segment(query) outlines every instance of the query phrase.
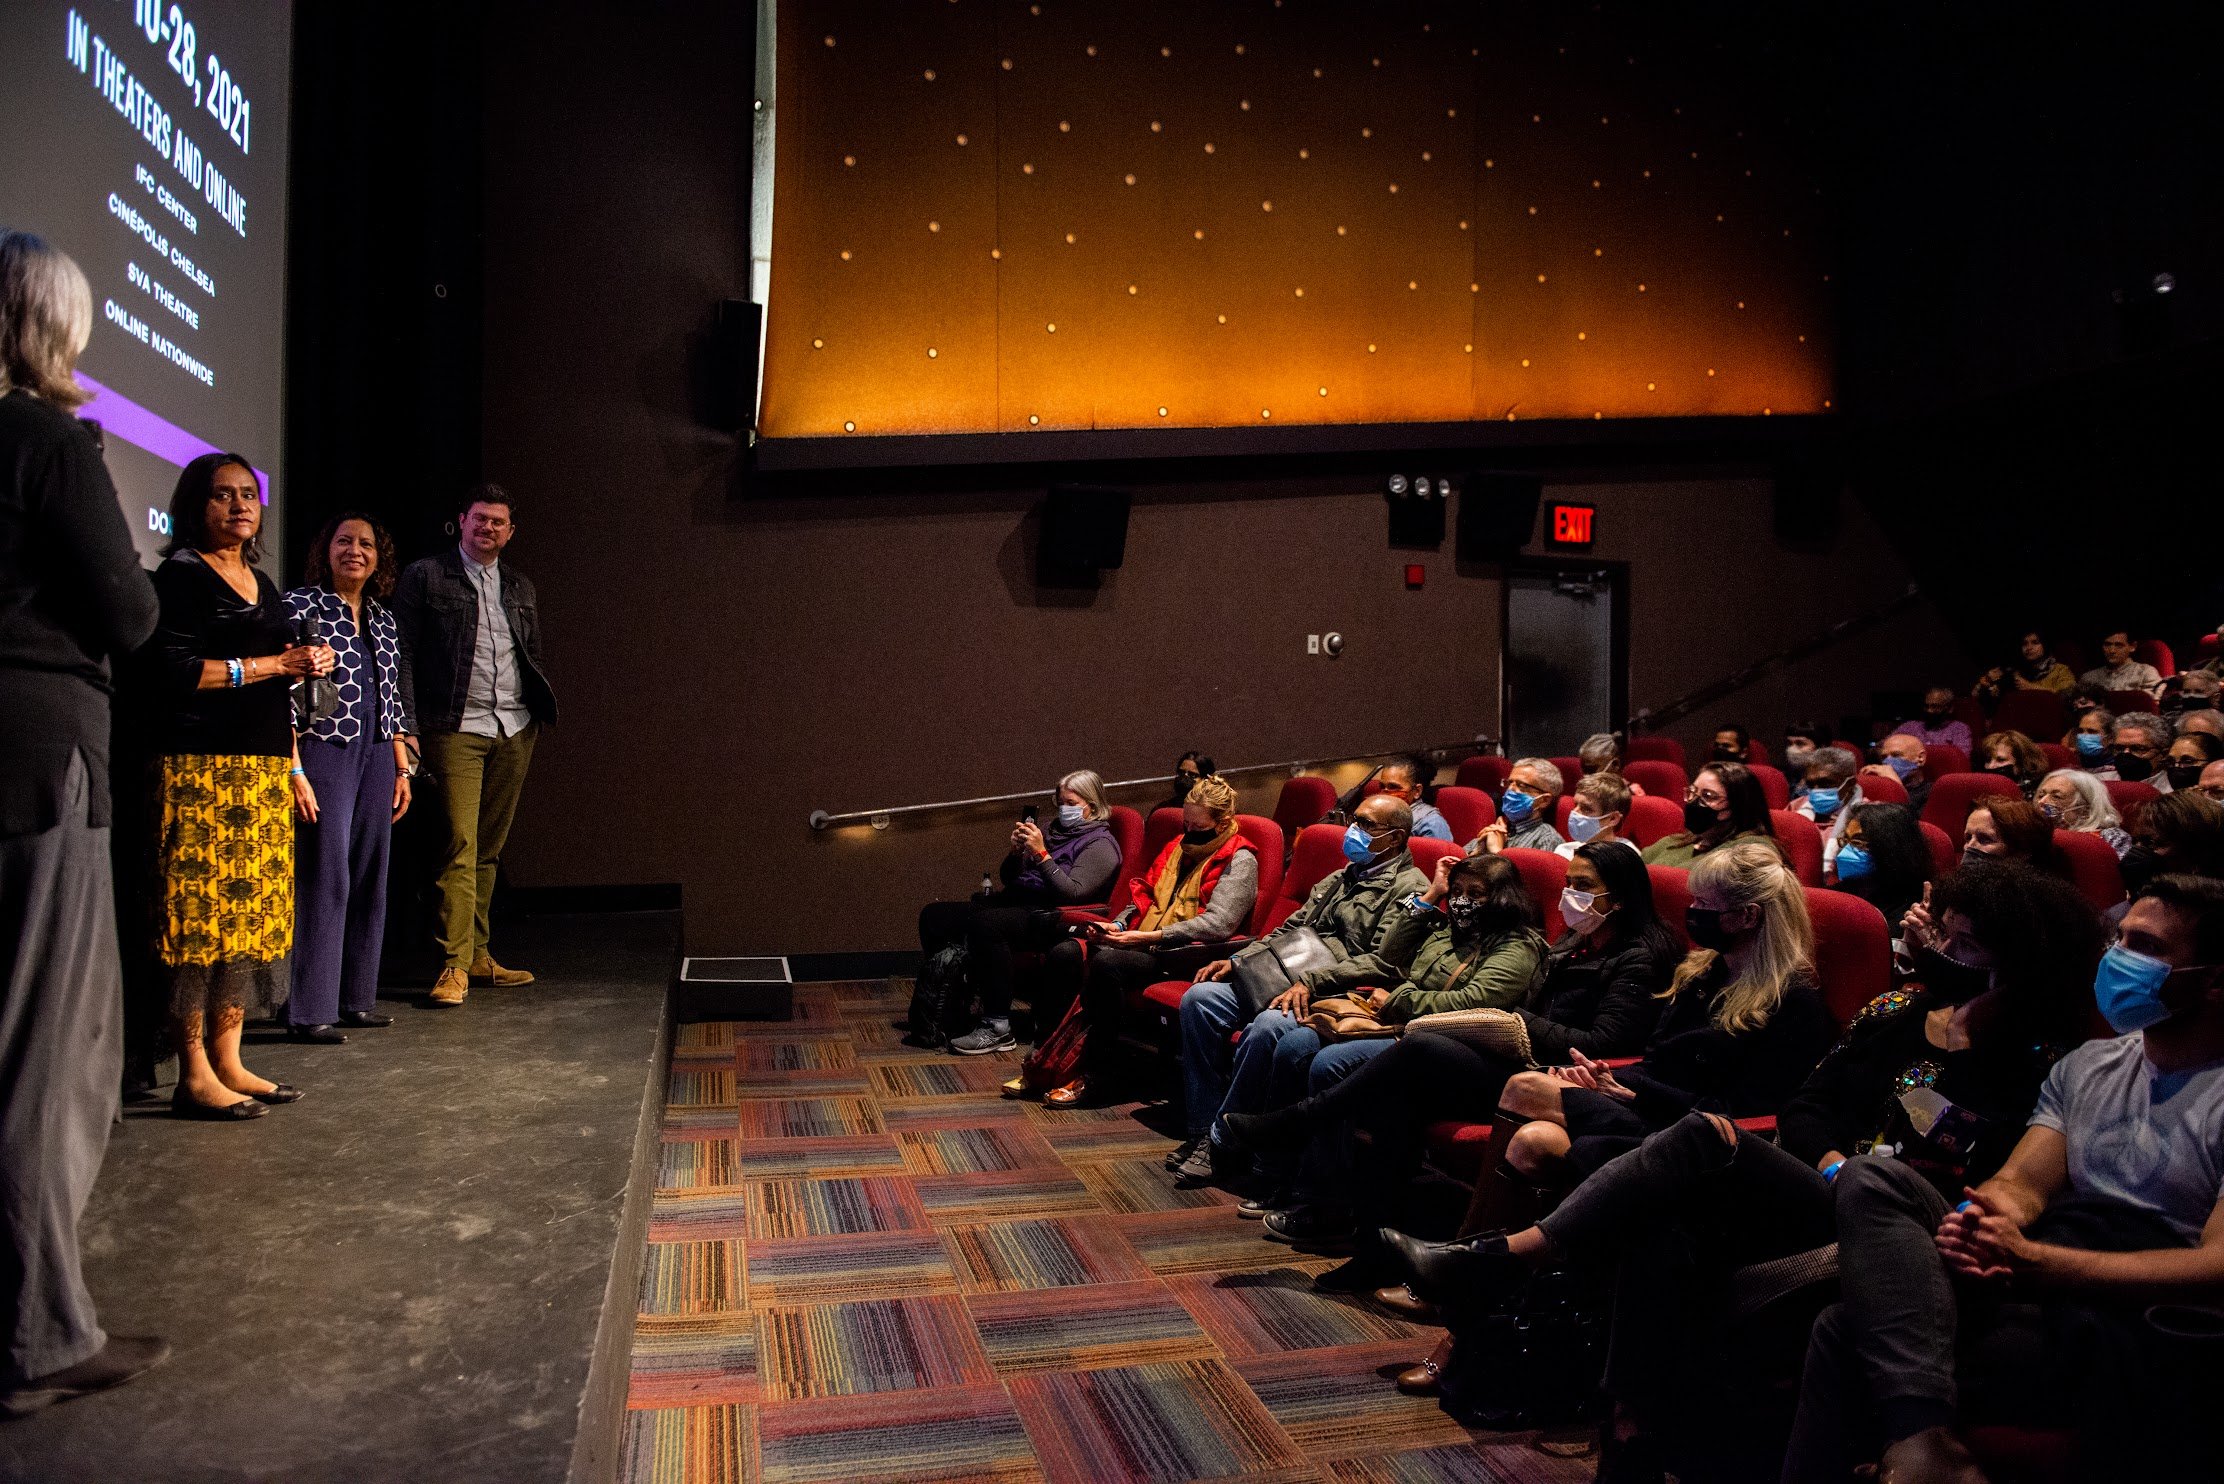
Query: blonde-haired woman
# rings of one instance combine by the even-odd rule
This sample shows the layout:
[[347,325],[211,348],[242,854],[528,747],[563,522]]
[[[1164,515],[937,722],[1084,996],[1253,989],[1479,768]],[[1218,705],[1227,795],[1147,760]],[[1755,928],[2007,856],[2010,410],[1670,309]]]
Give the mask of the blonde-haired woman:
[[1533,1181],[1559,1183],[1582,1176],[1693,1110],[1738,1118],[1774,1114],[1827,1051],[1836,1032],[1812,968],[1814,937],[1802,889],[1771,840],[1733,840],[1699,857],[1690,870],[1686,933],[1693,945],[1662,996],[1667,1002],[1642,1061],[1619,1071],[1576,1053],[1575,1065],[1519,1074],[1509,1082],[1501,1106],[1527,1121],[1507,1144],[1506,1163]]
[[81,1271],[76,1227],[99,1170],[116,1109],[122,1066],[121,979],[110,860],[110,658],[131,653],[152,634],[158,611],[92,429],[71,414],[88,399],[73,373],[91,332],[92,301],[85,277],[69,258],[31,234],[0,229],[0,608],[0,848],[0,1042],[0,1265],[11,1273],[0,1355],[0,1412],[13,1415],[126,1381],[164,1358],[165,1343],[104,1334]]
[[967,1056],[1015,1050],[1010,1015],[1014,994],[1014,951],[1045,952],[1064,934],[1059,907],[1103,903],[1109,895],[1122,860],[1111,833],[1103,783],[1096,771],[1078,770],[1059,778],[1052,818],[1044,823],[1033,806],[1025,810],[1008,835],[1008,851],[999,867],[999,885],[964,902],[935,902],[922,909],[918,926],[923,950],[929,954],[962,942],[967,947],[966,974],[981,1003],[981,1024],[950,1042],[950,1050]]

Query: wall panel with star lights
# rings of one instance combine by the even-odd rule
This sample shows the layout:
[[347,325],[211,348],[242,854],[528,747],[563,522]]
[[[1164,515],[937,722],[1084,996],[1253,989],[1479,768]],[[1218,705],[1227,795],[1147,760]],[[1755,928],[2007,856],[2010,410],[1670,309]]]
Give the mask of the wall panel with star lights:
[[778,0],[775,204],[760,432],[765,438],[1821,413],[1833,397],[1820,199],[1783,98],[1797,89],[1768,58],[1633,8],[1252,0]]

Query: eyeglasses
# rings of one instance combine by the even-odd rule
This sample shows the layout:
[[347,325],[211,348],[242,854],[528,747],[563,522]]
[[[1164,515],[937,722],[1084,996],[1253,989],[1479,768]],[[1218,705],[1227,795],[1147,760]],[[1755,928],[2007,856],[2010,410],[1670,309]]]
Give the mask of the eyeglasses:
[[1695,787],[1687,792],[1687,800],[1713,808],[1723,807],[1728,802],[1726,794],[1710,790],[1702,791]]

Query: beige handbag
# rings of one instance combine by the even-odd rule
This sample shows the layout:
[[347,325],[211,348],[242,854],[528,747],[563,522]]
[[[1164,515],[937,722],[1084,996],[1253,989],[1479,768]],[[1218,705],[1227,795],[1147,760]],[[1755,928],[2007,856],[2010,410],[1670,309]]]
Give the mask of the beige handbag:
[[1348,996],[1332,996],[1314,1001],[1302,1023],[1326,1042],[1394,1038],[1400,1033],[1398,1027],[1382,1024],[1370,1003]]
[[1407,1033],[1428,1033],[1446,1036],[1479,1051],[1511,1061],[1524,1068],[1536,1066],[1525,1021],[1513,1012],[1499,1008],[1436,1013],[1417,1017],[1406,1025]]

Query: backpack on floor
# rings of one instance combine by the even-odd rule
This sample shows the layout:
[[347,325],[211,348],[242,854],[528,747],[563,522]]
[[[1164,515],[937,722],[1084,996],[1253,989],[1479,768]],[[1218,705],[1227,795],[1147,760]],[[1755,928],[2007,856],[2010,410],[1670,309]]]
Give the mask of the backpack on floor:
[[1438,1381],[1442,1406],[1464,1424],[1495,1430],[1523,1429],[1593,1419],[1603,1414],[1602,1382],[1612,1298],[1595,1279],[1559,1268],[1535,1273],[1503,1304],[1454,1310],[1447,1314],[1454,1345]]
[[928,955],[919,969],[907,1015],[905,1044],[926,1047],[941,1047],[968,1028],[973,1016],[973,996],[966,968],[967,950],[963,944],[951,944]]

